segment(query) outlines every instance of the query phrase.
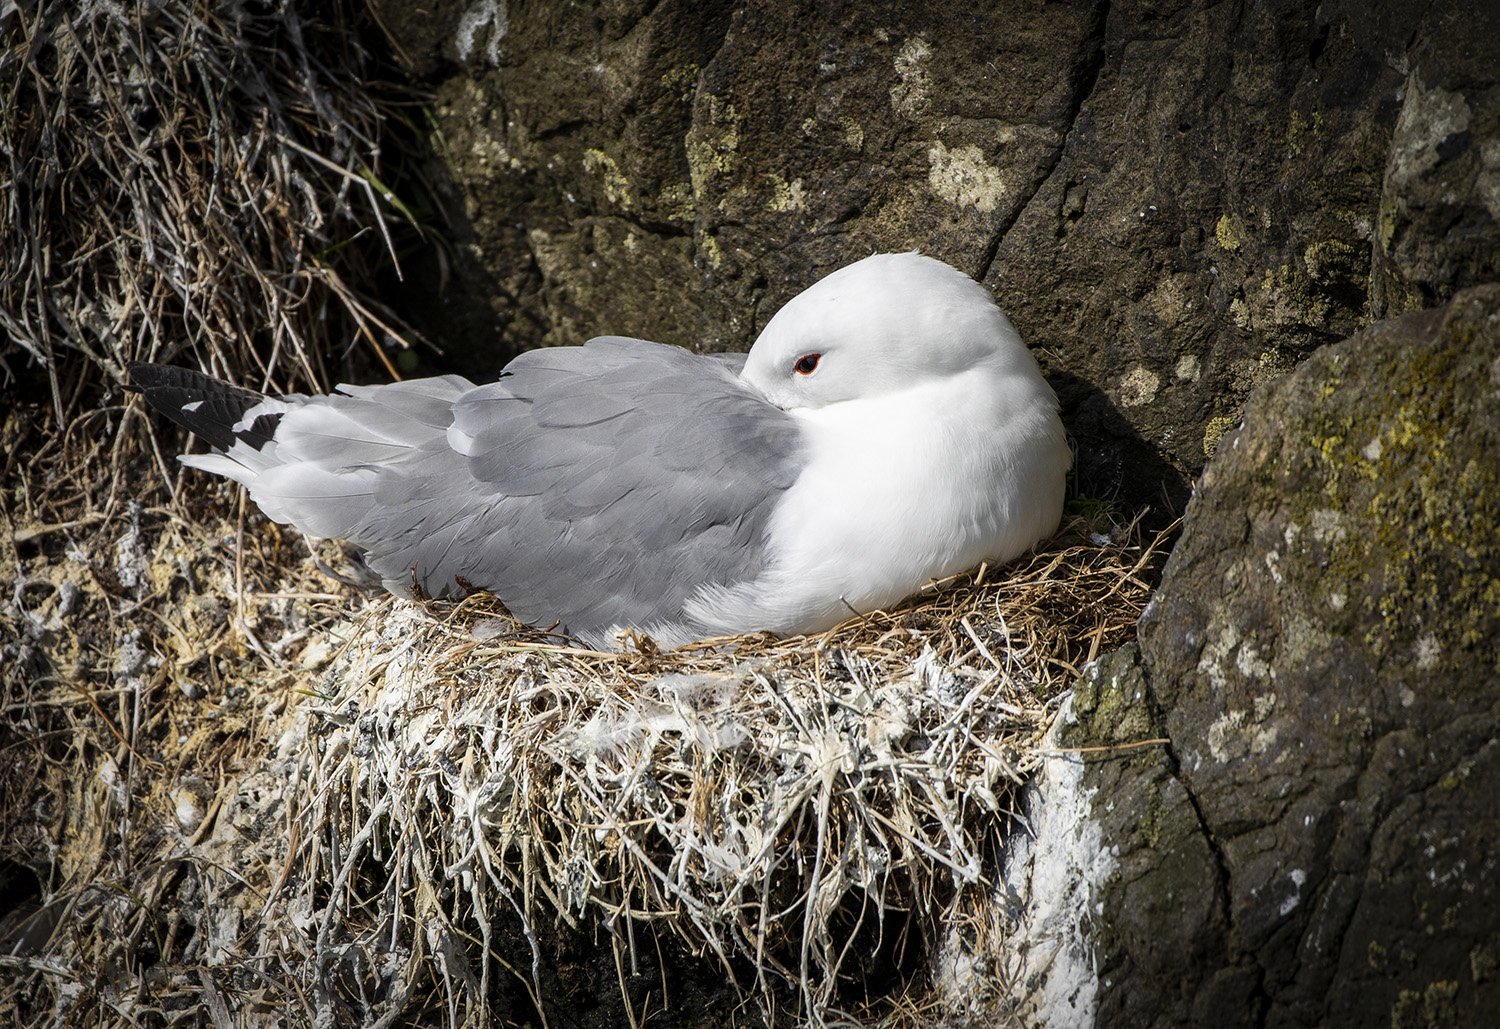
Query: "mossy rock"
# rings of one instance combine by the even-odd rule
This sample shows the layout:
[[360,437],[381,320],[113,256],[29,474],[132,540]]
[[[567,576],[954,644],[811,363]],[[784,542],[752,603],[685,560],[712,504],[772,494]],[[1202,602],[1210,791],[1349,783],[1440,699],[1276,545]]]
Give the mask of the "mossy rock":
[[1462,291],[1446,309],[1403,316],[1320,350],[1291,374],[1253,395],[1240,430],[1225,436],[1198,489],[1158,594],[1141,620],[1139,651],[1111,656],[1077,689],[1068,746],[1118,746],[1127,738],[1164,737],[1171,741],[1148,761],[1132,750],[1091,762],[1083,783],[1121,873],[1104,889],[1099,935],[1099,1024],[1478,1025],[1500,1005],[1500,983],[1487,960],[1500,942],[1500,877],[1493,860],[1500,834],[1500,498],[1500,285]]

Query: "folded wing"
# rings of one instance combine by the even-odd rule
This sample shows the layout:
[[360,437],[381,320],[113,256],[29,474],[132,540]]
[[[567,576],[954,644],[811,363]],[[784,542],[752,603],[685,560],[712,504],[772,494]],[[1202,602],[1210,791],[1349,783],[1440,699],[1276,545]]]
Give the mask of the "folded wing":
[[214,406],[234,423],[201,429],[145,393],[155,406],[219,447],[221,454],[185,457],[186,462],[244,482],[267,515],[318,535],[347,539],[366,549],[368,562],[395,594],[415,584],[431,597],[454,593],[458,580],[493,591],[524,621],[597,640],[614,627],[632,626],[669,635],[692,635],[682,608],[703,584],[730,585],[755,577],[765,562],[764,534],[769,514],[801,468],[800,433],[792,420],[737,381],[737,361],[698,357],[679,348],[606,336],[581,347],[532,351],[511,362],[497,382],[477,387],[456,376],[370,387],[344,387],[327,397],[256,398],[245,390],[211,403],[200,397],[190,416]]

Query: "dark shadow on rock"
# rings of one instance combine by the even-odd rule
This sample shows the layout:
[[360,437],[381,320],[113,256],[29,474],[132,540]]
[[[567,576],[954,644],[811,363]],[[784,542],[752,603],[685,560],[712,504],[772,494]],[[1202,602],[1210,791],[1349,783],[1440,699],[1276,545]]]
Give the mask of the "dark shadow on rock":
[[[389,147],[401,154],[397,172],[384,184],[393,191],[407,217],[387,217],[387,226],[398,261],[385,261],[379,288],[382,301],[421,335],[405,353],[393,352],[389,355],[404,378],[453,372],[481,383],[494,380],[506,362],[537,339],[546,328],[523,300],[541,291],[542,277],[533,260],[516,261],[508,278],[496,279],[476,257],[495,230],[480,228],[470,215],[462,189],[454,180],[441,135],[418,123],[419,110],[403,124],[388,124]],[[384,239],[369,239],[364,244],[384,246]],[[524,235],[519,226],[511,234]]]
[[1191,493],[1191,482],[1185,473],[1167,460],[1162,449],[1145,440],[1104,391],[1082,377],[1050,369],[1048,379],[1059,397],[1063,420],[1075,447],[1075,484],[1079,496],[1116,500],[1125,512],[1149,511],[1148,526],[1159,529],[1180,516]]

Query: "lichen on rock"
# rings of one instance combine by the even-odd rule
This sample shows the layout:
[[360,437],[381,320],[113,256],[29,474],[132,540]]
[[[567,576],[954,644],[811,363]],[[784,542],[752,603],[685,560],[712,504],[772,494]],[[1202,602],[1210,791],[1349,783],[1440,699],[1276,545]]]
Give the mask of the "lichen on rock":
[[[1227,1018],[1230,1023],[1400,1024],[1437,997],[1450,1025],[1468,1024],[1500,1002],[1495,979],[1474,973],[1470,955],[1494,946],[1500,879],[1489,856],[1500,839],[1492,798],[1500,788],[1500,650],[1500,375],[1500,285],[1461,292],[1447,308],[1384,322],[1314,356],[1252,397],[1239,430],[1222,438],[1202,479],[1160,589],[1141,621],[1139,656],[1123,654],[1077,688],[1070,746],[1118,745],[1122,738],[1161,735],[1171,741],[1165,753],[1099,762],[1082,782],[1110,800],[1093,807],[1121,854],[1121,876],[1105,889],[1100,934],[1100,1025]],[[1127,679],[1137,694],[1129,719],[1093,684]],[[1149,898],[1164,897],[1204,917],[1162,933],[1163,912]],[[1183,977],[1181,991],[1163,996],[1155,985],[1167,974]],[[1400,961],[1367,961],[1375,953],[1407,955]]]

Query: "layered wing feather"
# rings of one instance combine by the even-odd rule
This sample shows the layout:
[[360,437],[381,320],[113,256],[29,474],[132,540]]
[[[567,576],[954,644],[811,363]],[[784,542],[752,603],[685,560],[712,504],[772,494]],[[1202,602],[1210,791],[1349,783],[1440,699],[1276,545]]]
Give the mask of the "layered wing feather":
[[[783,492],[796,480],[804,458],[797,424],[736,379],[738,360],[701,358],[676,347],[606,336],[578,348],[555,348],[521,354],[493,384],[477,386],[455,376],[370,387],[344,387],[329,397],[264,398],[252,405],[229,406],[235,425],[216,431],[223,455],[197,455],[184,461],[243,481],[267,515],[319,535],[348,539],[367,550],[367,561],[394,593],[416,584],[429,596],[453,594],[458,580],[496,592],[520,619],[599,641],[614,627],[636,627],[684,639],[696,631],[683,613],[688,600],[705,585],[728,586],[754,578],[764,567],[766,522]],[[256,445],[234,432],[269,424],[275,431]]]

